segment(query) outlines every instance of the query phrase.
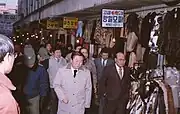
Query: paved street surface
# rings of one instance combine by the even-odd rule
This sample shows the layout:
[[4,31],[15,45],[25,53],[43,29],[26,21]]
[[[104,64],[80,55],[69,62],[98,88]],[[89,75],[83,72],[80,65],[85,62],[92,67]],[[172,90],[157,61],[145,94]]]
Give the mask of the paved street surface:
[[85,114],[98,114],[98,106],[97,105],[93,105],[90,109],[87,110]]

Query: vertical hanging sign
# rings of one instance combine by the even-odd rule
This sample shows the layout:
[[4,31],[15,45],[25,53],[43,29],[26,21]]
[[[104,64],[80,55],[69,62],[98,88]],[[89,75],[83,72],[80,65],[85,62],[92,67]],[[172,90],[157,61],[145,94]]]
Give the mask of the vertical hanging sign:
[[124,25],[124,10],[118,10],[106,9],[102,9],[102,21],[101,19],[102,23],[102,27],[123,27]]

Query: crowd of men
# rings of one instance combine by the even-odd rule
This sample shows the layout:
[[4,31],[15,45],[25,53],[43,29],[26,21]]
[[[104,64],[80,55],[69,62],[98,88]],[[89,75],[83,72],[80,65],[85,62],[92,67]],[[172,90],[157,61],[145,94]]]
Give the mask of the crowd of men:
[[[26,43],[22,50],[20,45],[14,45],[10,39],[5,36],[1,35],[0,36],[0,105],[0,114],[126,114],[126,106],[128,102],[129,97],[130,81],[130,69],[125,66],[125,55],[121,52],[116,52],[113,60],[109,57],[109,53],[107,48],[103,48],[100,53],[100,56],[96,58],[91,57],[87,48],[77,45],[74,50],[73,50],[71,45],[66,48],[62,48],[59,44],[53,47],[48,42],[46,45],[42,45],[37,51],[31,43]],[[13,91],[11,95],[12,89]],[[9,78],[8,80],[7,75]]]

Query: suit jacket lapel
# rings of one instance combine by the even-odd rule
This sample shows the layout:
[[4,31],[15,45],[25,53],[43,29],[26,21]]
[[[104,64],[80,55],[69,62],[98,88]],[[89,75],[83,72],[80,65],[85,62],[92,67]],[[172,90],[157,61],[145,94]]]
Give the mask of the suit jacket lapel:
[[120,81],[125,80],[127,71],[126,72],[126,67],[123,67],[124,71],[122,79],[120,77],[117,70],[115,65],[114,64],[114,68],[113,68],[115,72],[116,76],[118,76],[118,78]]
[[109,59],[107,59],[106,67],[107,66],[109,65]]
[[126,79],[126,67],[123,67],[124,71],[122,81],[125,77]]
[[102,64],[101,58],[98,59],[98,60],[100,67],[103,67]]
[[113,65],[113,68],[115,75],[119,80],[120,82],[121,80],[121,79],[119,75],[115,65]]

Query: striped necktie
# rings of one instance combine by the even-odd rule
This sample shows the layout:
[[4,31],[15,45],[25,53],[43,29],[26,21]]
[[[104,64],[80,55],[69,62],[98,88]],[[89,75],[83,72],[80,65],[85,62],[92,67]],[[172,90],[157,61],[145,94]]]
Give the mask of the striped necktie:
[[118,69],[118,73],[120,77],[121,80],[123,78],[122,73],[122,68],[121,67],[117,67],[120,69]]

